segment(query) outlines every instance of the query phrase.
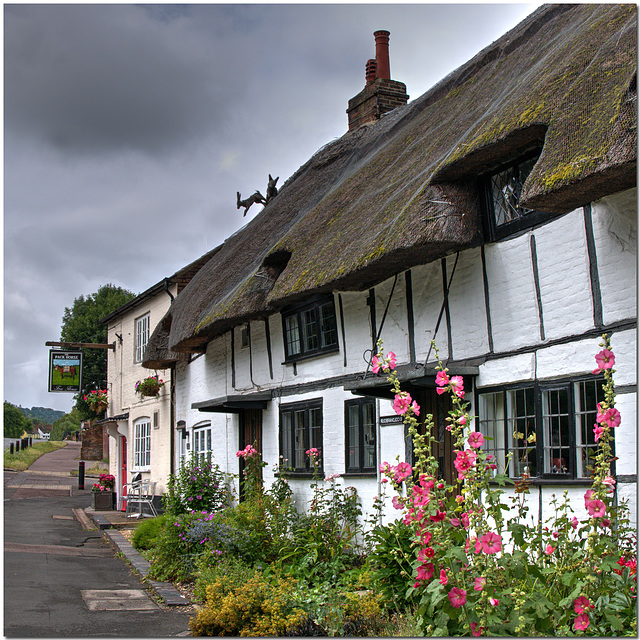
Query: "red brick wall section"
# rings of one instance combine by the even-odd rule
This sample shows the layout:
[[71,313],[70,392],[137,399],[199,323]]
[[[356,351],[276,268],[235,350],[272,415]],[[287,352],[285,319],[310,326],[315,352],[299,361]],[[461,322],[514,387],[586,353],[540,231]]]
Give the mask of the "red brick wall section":
[[104,433],[106,429],[105,425],[95,424],[89,423],[89,426],[85,426],[82,433],[81,460],[102,460],[104,457]]

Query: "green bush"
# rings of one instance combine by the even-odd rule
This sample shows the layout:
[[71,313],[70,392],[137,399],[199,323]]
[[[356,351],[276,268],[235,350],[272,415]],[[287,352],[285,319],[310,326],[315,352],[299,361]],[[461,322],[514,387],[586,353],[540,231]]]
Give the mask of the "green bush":
[[230,591],[245,583],[254,575],[255,569],[232,553],[224,553],[212,548],[208,548],[196,559],[195,582],[194,596],[201,601],[206,600],[206,589],[208,585],[218,580],[222,580]]
[[231,503],[231,496],[227,484],[227,478],[217,465],[212,463],[210,454],[205,458],[199,454],[193,453],[188,461],[183,463],[176,474],[171,475],[168,483],[167,490],[163,497],[163,507],[166,512],[175,515],[198,511],[217,512]]
[[148,550],[155,547],[156,541],[167,521],[171,516],[164,514],[153,518],[143,520],[136,528],[132,536],[132,544],[136,549],[143,550]]

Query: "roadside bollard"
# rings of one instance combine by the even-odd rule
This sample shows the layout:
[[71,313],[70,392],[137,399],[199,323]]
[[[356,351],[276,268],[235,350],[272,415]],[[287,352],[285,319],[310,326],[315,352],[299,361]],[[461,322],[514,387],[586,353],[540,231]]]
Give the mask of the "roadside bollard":
[[85,465],[85,461],[80,461],[79,463],[78,484],[78,489],[80,490],[84,490]]
[[12,443],[14,442],[10,443],[10,454],[13,455],[14,453],[14,443]]
[[16,452],[17,454],[20,450],[20,440],[16,441]]

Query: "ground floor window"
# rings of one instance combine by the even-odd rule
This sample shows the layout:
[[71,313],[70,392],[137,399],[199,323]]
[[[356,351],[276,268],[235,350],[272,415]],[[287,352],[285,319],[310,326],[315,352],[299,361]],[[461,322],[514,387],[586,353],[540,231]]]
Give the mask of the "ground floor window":
[[208,453],[212,452],[212,431],[210,423],[207,423],[203,425],[196,425],[193,430],[193,452],[202,459],[205,459]]
[[374,399],[363,398],[345,402],[345,431],[346,453],[346,473],[370,472],[376,470],[376,406]]
[[134,423],[134,468],[137,470],[148,469],[150,466],[151,442],[151,422],[149,418],[141,418]]
[[548,382],[538,382],[506,388],[481,390],[478,394],[479,429],[487,439],[485,449],[495,456],[499,469],[511,477],[519,477],[526,474],[532,477],[551,477],[566,479],[589,478],[593,469],[597,445],[594,438],[593,427],[596,421],[598,403],[604,400],[601,378],[593,378]]
[[322,406],[322,400],[318,399],[309,402],[281,405],[280,410],[280,453],[285,461],[282,465],[296,472],[310,472],[314,470],[310,457],[305,453],[314,447],[322,452],[323,427]]

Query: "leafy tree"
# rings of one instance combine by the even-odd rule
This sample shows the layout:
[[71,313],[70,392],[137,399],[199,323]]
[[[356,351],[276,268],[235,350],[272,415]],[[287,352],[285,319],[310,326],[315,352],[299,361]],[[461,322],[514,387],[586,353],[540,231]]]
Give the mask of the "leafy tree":
[[50,440],[61,441],[65,439],[68,435],[80,430],[81,422],[82,421],[79,410],[74,407],[70,413],[64,415],[53,424],[50,436]]
[[19,408],[12,404],[5,401],[4,404],[4,437],[13,438],[18,438],[22,435],[24,431],[31,432],[33,428],[32,421],[22,413]]
[[[107,326],[101,323],[101,319],[108,315],[135,297],[134,293],[111,284],[107,284],[100,287],[97,292],[86,296],[82,295],[74,300],[73,306],[64,310],[61,332],[61,341],[76,343],[107,343]],[[106,350],[98,349],[83,349],[83,368],[81,392],[75,398],[76,402],[75,407],[79,410],[81,418],[86,419],[91,418],[92,414],[88,406],[83,400],[83,396],[92,390],[106,388],[107,370],[107,357]]]
[[35,425],[43,424],[46,425],[51,425],[57,420],[65,415],[66,412],[43,407],[32,407],[31,409],[18,406],[22,413],[29,418],[31,418]]

